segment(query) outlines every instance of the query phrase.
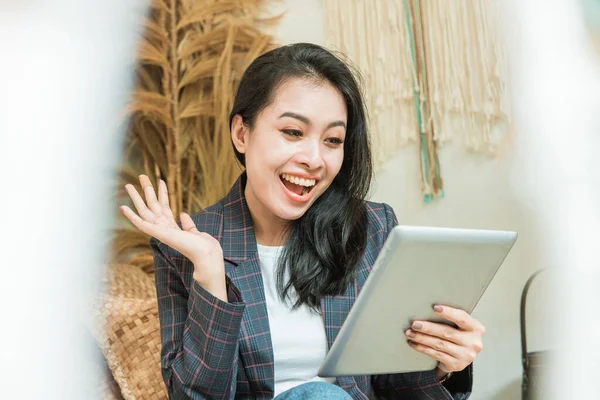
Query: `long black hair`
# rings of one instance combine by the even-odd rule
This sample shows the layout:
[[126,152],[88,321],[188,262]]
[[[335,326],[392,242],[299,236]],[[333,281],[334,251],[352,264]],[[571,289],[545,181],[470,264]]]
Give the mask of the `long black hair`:
[[[355,279],[358,266],[366,247],[367,239],[367,217],[365,199],[368,195],[373,172],[366,110],[360,86],[358,73],[338,56],[318,45],[305,43],[299,43],[281,47],[264,54],[253,61],[242,77],[230,116],[230,126],[235,115],[240,115],[245,125],[252,129],[259,114],[273,101],[278,87],[291,78],[303,78],[329,83],[341,93],[347,108],[347,127],[344,145],[344,159],[340,170],[330,186],[307,211],[303,216],[290,224],[286,243],[280,259],[277,274],[277,288],[282,299],[289,298],[292,287],[298,296],[294,302],[294,307],[304,304],[319,311],[321,296],[342,294],[348,285]],[[240,164],[245,165],[244,156],[233,147]],[[289,273],[289,281],[285,282],[286,268]]]

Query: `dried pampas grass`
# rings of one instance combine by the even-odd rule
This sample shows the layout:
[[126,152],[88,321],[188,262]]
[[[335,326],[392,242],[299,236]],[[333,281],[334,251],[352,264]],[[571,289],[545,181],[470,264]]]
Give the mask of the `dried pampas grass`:
[[[128,201],[124,186],[128,183],[137,184],[139,174],[146,174],[155,182],[159,179],[165,180],[169,189],[171,207],[176,216],[181,212],[196,212],[217,201],[225,195],[241,170],[234,157],[229,134],[228,118],[242,73],[257,56],[275,47],[272,36],[260,31],[257,25],[273,23],[277,19],[261,17],[259,8],[265,0],[154,0],[147,16],[142,22],[144,33],[140,41],[136,81],[127,112],[129,126],[125,144],[124,161],[120,172],[117,193],[118,201]],[[121,227],[114,230],[112,261],[137,265],[148,272],[152,271],[152,259],[148,245],[148,237],[131,226],[123,218]]]

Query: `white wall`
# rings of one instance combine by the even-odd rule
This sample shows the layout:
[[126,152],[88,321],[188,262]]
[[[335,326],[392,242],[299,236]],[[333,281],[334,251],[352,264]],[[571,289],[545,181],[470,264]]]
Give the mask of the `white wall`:
[[[400,222],[404,224],[515,230],[519,232],[518,242],[475,310],[474,316],[482,321],[488,329],[485,339],[485,348],[476,361],[473,400],[500,400],[520,398],[521,367],[519,309],[521,290],[528,277],[537,269],[544,266],[536,246],[537,224],[533,219],[531,211],[536,205],[526,203],[514,190],[523,184],[513,155],[510,151],[501,158],[492,159],[467,152],[461,144],[456,142],[442,149],[439,154],[445,189],[445,198],[430,204],[424,204],[420,191],[419,150],[416,144],[408,146],[377,172],[372,199],[389,203],[395,210]],[[282,44],[303,41],[325,44],[321,0],[286,0],[287,12],[276,33]],[[530,341],[532,346],[544,347],[545,337],[541,329],[536,329],[536,321],[533,317]],[[536,292],[532,291],[532,306],[541,302],[535,302]]]

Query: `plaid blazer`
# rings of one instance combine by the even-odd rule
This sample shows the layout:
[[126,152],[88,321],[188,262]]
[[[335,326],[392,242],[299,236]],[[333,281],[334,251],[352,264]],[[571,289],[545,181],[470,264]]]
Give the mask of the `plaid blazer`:
[[[228,195],[218,203],[192,216],[198,230],[209,233],[221,243],[224,255],[229,301],[223,302],[206,291],[192,278],[193,266],[183,255],[153,238],[150,245],[153,250],[162,344],[161,361],[163,377],[171,399],[272,399],[274,395],[274,364],[265,297],[254,232],[248,208],[244,196],[245,174],[241,175]],[[392,398],[405,399],[466,399],[470,394],[472,383],[472,366],[455,374],[442,385],[437,381],[434,371],[387,375],[340,377],[336,382],[355,399]],[[328,345],[331,346],[365,281],[390,230],[397,222],[394,212],[389,205],[367,202],[369,221],[368,245],[360,264],[356,281],[341,295],[324,297],[321,302]],[[400,331],[398,340],[404,340]]]

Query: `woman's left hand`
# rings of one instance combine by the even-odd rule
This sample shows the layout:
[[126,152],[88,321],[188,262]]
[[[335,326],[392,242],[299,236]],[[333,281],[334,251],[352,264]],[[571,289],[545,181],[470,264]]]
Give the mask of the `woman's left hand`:
[[435,306],[434,311],[441,317],[456,324],[459,329],[443,324],[424,321],[414,321],[411,327],[405,333],[411,347],[417,351],[429,356],[438,361],[437,372],[438,379],[452,372],[461,371],[473,362],[478,354],[483,348],[483,336],[486,330],[484,326],[464,311],[446,306]]

